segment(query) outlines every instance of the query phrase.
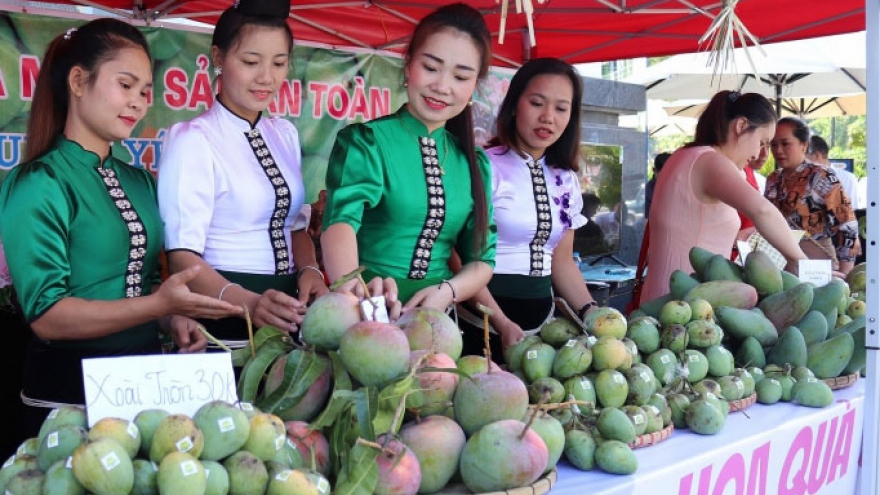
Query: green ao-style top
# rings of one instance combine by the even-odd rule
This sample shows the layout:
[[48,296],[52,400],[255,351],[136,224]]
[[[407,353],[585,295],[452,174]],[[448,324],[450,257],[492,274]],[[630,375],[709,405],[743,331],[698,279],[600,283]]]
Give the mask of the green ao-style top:
[[482,253],[474,254],[474,204],[471,194],[471,182],[467,159],[454,137],[442,127],[429,134],[426,127],[409,113],[405,106],[396,113],[361,124],[352,124],[339,132],[328,164],[327,181],[328,196],[323,220],[325,228],[340,222],[350,224],[356,233],[360,264],[365,266],[371,274],[394,278],[398,283],[400,301],[406,301],[420,288],[438,283],[453,276],[447,264],[454,246],[464,262],[482,261],[494,267],[496,236],[491,204],[490,162],[482,149],[478,149],[477,158],[487,198],[489,225],[488,238]]
[[[74,297],[96,300],[113,300],[149,294],[153,285],[160,282],[159,254],[163,243],[163,228],[157,205],[155,180],[148,171],[132,167],[111,156],[102,165],[98,156],[70,140],[59,138],[52,149],[34,161],[19,165],[8,174],[0,189],[0,230],[10,271],[24,314],[29,322],[37,319],[64,297]],[[81,344],[93,348],[132,348],[157,342],[157,333],[147,331],[141,326]],[[113,171],[131,206],[127,208],[116,189],[112,199],[109,187],[99,172],[102,166]],[[145,229],[139,234],[140,227],[132,223],[132,208]],[[133,261],[143,263],[142,268],[128,265]]]

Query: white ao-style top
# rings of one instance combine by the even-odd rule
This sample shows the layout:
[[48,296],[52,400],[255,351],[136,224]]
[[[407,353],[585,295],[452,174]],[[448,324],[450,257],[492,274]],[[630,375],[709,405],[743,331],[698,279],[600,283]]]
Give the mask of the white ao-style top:
[[[158,171],[158,197],[161,215],[165,225],[166,250],[189,250],[201,255],[208,264],[218,270],[256,274],[293,273],[290,232],[307,228],[311,209],[304,201],[300,143],[297,130],[292,123],[282,118],[261,116],[254,127],[216,101],[211,109],[191,120],[173,125],[166,135]],[[283,223],[277,220],[273,223],[273,216],[284,216]]]
[[567,230],[579,228],[587,223],[587,218],[581,214],[582,202],[580,185],[576,173],[570,170],[548,167],[543,157],[537,161],[522,157],[514,150],[499,146],[486,150],[492,165],[492,198],[498,237],[496,252],[495,273],[540,276],[550,276],[553,251]]

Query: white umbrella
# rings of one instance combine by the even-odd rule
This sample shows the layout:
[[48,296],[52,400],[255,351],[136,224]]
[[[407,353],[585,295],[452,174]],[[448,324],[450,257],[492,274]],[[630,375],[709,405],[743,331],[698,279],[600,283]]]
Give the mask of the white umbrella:
[[864,32],[822,38],[762,45],[761,49],[754,47],[734,49],[731,64],[723,69],[724,74],[714,75],[708,52],[675,55],[627,78],[625,82],[646,85],[648,98],[668,100],[708,100],[718,91],[723,89],[756,92],[777,100],[780,111],[783,98],[834,96],[864,93],[866,86],[865,43]]
[[[780,116],[794,116],[804,119],[810,119],[824,117],[833,117],[851,115],[865,115],[867,107],[866,94],[862,93],[854,95],[806,98],[783,98],[780,106],[781,112]],[[705,108],[707,101],[679,100],[665,105],[664,109],[670,117],[687,117],[698,118]]]

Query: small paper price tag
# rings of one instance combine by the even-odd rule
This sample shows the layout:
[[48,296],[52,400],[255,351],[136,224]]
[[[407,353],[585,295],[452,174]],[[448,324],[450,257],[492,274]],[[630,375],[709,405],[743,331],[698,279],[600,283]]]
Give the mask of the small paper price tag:
[[822,287],[831,281],[832,277],[832,265],[831,260],[799,260],[798,277],[802,282],[808,282],[812,283],[817,287]]
[[376,321],[386,323],[391,323],[387,311],[385,296],[375,296],[360,302],[362,316],[365,321]]

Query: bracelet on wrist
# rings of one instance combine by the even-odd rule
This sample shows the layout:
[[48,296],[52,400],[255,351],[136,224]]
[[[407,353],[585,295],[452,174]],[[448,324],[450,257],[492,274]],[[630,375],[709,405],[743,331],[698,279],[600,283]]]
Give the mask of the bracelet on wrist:
[[324,276],[324,275],[322,271],[316,266],[310,265],[304,265],[297,270],[298,275],[302,275],[302,273],[306,270],[313,270],[318,273],[323,280]]
[[217,295],[218,300],[223,300],[223,295],[225,291],[229,288],[233,286],[240,286],[240,284],[230,282],[223,286],[219,292],[218,297]]
[[458,302],[456,290],[455,286],[452,284],[450,280],[445,280],[445,279],[438,285],[438,289],[443,287],[444,284],[449,286],[451,290],[452,296],[452,300],[453,304]]
[[598,303],[595,301],[591,301],[582,306],[578,311],[578,316],[580,316],[583,320],[585,315],[588,311],[594,307],[598,307]]

